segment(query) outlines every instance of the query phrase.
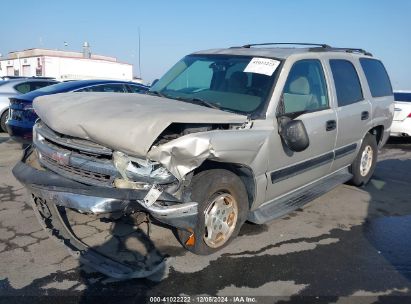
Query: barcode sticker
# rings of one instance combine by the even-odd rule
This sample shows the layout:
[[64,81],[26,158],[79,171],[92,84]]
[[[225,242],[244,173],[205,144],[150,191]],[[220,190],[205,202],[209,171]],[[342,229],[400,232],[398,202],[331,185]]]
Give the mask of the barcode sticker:
[[272,76],[272,75],[279,65],[280,61],[272,59],[266,58],[261,58],[255,57],[251,59],[251,60],[244,70],[244,72],[263,74],[268,76]]

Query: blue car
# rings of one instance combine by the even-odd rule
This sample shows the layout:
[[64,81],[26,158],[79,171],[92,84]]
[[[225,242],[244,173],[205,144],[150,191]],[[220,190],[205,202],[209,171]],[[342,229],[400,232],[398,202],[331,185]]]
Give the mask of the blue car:
[[37,118],[38,118],[32,106],[32,103],[35,98],[40,96],[68,92],[105,92],[128,93],[140,93],[144,94],[150,88],[144,85],[132,82],[105,80],[79,80],[60,83],[42,88],[10,99],[9,113],[9,117],[6,123],[7,132],[13,140],[23,143],[31,143],[32,139],[32,128]]

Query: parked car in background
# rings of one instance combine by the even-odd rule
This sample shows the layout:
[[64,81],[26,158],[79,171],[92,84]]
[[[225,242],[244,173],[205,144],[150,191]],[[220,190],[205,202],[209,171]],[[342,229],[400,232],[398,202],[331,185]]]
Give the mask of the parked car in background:
[[145,93],[150,88],[144,85],[129,82],[110,80],[79,80],[60,83],[33,91],[27,94],[16,97],[10,98],[10,107],[9,118],[6,122],[7,130],[12,139],[22,143],[30,143],[32,139],[32,128],[37,118],[37,116],[33,109],[32,104],[33,100],[37,97],[45,95],[70,92],[104,92],[127,93]]
[[394,94],[395,107],[394,112],[394,117],[393,122],[391,128],[391,136],[400,137],[407,137],[411,136],[411,91],[395,91]]
[[1,131],[6,132],[6,121],[8,117],[9,102],[9,98],[14,97],[18,95],[24,94],[37,89],[54,84],[59,83],[52,79],[36,78],[32,78],[16,77],[0,81],[0,107]]

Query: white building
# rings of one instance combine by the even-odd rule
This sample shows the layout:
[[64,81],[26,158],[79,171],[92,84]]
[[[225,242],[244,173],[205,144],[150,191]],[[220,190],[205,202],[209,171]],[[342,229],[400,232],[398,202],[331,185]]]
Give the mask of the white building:
[[34,48],[21,51],[10,52],[7,59],[0,59],[0,76],[32,76],[53,77],[60,81],[69,80],[92,79],[102,79],[125,80],[131,81],[133,78],[133,68],[131,64],[119,62],[116,58],[106,56],[91,54],[89,46],[86,42],[83,47],[83,52],[77,52]]

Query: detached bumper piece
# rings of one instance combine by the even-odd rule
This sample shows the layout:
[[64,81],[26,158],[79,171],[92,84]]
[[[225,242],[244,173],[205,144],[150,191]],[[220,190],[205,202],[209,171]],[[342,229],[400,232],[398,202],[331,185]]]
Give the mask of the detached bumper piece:
[[108,276],[119,279],[144,278],[160,271],[165,268],[165,257],[153,247],[151,249],[145,257],[145,262],[130,263],[122,263],[106,256],[89,247],[75,236],[71,229],[66,225],[67,220],[63,208],[32,195],[32,206],[39,220],[43,227],[49,234],[53,238],[66,246],[71,254],[85,264]]

